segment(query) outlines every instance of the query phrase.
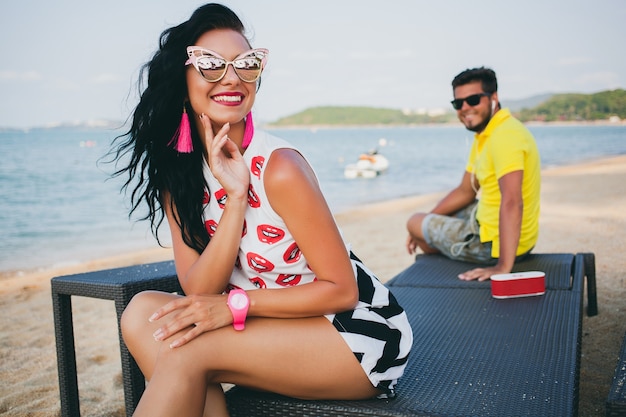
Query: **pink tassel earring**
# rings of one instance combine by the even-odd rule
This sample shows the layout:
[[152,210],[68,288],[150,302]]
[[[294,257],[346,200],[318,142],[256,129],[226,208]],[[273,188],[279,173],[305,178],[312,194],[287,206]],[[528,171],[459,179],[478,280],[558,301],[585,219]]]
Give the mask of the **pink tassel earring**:
[[191,153],[193,150],[193,145],[192,141],[190,124],[189,119],[185,106],[183,106],[183,111],[180,124],[174,135],[173,139],[167,144],[170,145],[175,142],[175,149],[180,153]]
[[252,114],[253,113],[249,112],[245,120],[245,126],[243,139],[242,144],[242,148],[245,149],[248,147],[251,142],[252,138],[254,134],[254,129],[252,117]]

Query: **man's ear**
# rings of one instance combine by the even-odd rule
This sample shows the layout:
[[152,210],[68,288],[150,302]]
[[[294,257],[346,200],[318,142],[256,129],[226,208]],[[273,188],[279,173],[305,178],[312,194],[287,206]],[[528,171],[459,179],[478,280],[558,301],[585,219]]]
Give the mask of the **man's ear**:
[[492,105],[492,114],[495,113],[497,107],[498,109],[499,107],[499,101],[498,94],[499,93],[495,92],[491,95]]

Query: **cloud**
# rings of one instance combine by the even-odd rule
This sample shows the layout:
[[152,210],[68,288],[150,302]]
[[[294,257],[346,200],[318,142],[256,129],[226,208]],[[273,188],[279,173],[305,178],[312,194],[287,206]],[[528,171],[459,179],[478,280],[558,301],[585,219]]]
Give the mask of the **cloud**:
[[301,61],[316,61],[314,62],[325,61],[331,59],[331,55],[326,52],[319,51],[303,50],[298,50],[290,53],[290,59],[296,62]]
[[65,78],[61,77],[57,77],[53,79],[46,83],[45,90],[52,92],[56,92],[60,91],[64,92],[81,91],[81,84],[73,79]]
[[621,86],[620,77],[617,73],[609,71],[600,71],[596,72],[583,74],[575,78],[576,84],[587,87],[596,88],[605,88],[610,89],[617,88]]
[[103,73],[97,75],[91,79],[92,82],[96,84],[104,84],[117,82],[120,78],[118,75],[110,73]]
[[12,71],[0,71],[0,80],[5,81],[39,81],[43,79],[42,75],[36,71]]
[[[406,59],[411,59],[417,57],[414,50],[407,48],[402,49],[394,50],[375,50],[365,49],[357,51],[352,51],[347,55],[350,59],[355,60],[362,60],[379,61],[383,60]],[[389,63],[390,67],[394,63]]]
[[565,57],[559,58],[556,62],[556,66],[567,67],[576,66],[592,62],[592,58],[585,56],[573,56],[569,57]]

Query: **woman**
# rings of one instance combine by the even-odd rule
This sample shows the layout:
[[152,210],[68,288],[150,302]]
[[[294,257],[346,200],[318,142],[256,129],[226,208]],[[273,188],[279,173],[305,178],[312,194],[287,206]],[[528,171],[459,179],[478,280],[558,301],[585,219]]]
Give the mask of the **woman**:
[[145,201],[154,234],[165,216],[171,231],[176,270],[186,297],[156,292],[139,293],[129,304],[121,319],[124,340],[149,382],[134,415],[139,416],[227,416],[227,411],[220,383],[231,383],[305,399],[362,399],[377,396],[394,396],[394,386],[403,372],[413,338],[405,313],[390,293],[352,253],[345,244],[321,192],[315,174],[303,156],[285,141],[254,129],[251,113],[268,50],[251,48],[239,18],[225,6],[210,3],[197,9],[189,20],[162,33],[159,49],[144,69],[148,71],[147,86],[133,115],[133,124],[117,151],[118,160],[129,152],[130,160],[117,174],[129,175],[125,187],[133,185],[132,212]]

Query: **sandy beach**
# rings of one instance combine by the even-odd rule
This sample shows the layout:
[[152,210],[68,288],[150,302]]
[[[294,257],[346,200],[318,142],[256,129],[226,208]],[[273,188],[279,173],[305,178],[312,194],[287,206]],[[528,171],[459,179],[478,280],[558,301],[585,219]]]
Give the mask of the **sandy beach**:
[[[543,176],[540,238],[534,252],[592,252],[596,254],[597,285],[599,314],[594,317],[584,317],[580,382],[579,416],[604,416],[604,404],[614,371],[621,342],[626,329],[626,259],[621,251],[626,245],[626,156],[618,156],[571,166],[544,169]],[[0,272],[0,310],[3,316],[0,328],[0,416],[58,416],[60,412],[54,332],[49,280],[55,276],[162,260],[171,259],[171,250],[158,248],[64,268],[6,273]],[[115,310],[112,302],[73,297],[78,374],[82,416],[125,416]],[[412,212],[429,210],[443,194],[405,198],[366,206],[336,215],[338,223],[356,253],[384,282],[412,264],[414,258],[405,251],[405,221]]]

